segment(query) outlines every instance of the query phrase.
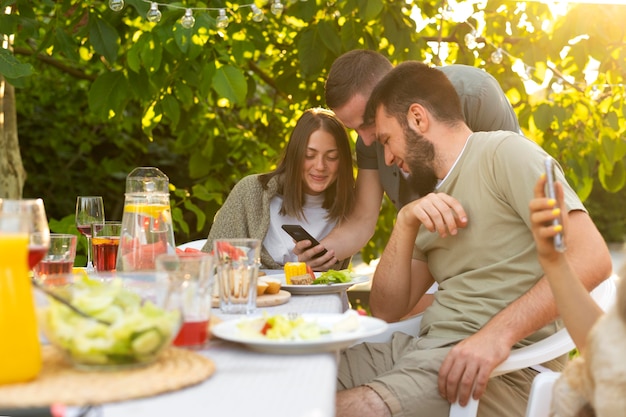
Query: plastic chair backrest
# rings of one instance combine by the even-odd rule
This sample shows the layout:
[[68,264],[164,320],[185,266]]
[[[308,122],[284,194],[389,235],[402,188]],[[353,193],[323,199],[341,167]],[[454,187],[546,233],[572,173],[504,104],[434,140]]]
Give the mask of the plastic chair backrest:
[[552,397],[552,389],[555,382],[559,377],[562,374],[558,372],[542,372],[535,377],[532,384],[526,411],[526,417],[549,417]]
[[187,248],[189,248],[201,250],[204,246],[207,240],[208,239],[198,239],[200,240],[196,240],[184,243],[177,246],[178,249],[182,249],[183,250]]

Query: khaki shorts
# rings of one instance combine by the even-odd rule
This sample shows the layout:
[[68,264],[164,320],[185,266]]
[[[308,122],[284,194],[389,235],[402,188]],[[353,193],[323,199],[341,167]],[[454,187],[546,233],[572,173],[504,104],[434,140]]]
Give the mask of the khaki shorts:
[[[441,364],[453,345],[450,341],[417,339],[402,333],[395,333],[391,343],[366,343],[357,345],[343,352],[340,359],[338,374],[338,389],[342,390],[364,385],[374,390],[384,401],[394,416],[403,416],[445,417],[449,415],[450,404],[439,395],[437,384],[438,372]],[[478,417],[524,416],[531,384],[536,372],[529,369],[521,370],[490,379],[486,391],[479,404]]]

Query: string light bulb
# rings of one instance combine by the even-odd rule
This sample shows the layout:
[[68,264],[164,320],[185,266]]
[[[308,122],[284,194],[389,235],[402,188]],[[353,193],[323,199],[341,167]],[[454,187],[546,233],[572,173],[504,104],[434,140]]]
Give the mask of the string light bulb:
[[470,49],[475,49],[477,46],[477,40],[476,42],[477,33],[474,31],[470,31],[472,32],[467,33],[464,38],[465,45]]
[[495,64],[501,64],[503,60],[503,53],[501,48],[499,48],[491,54],[491,61]]
[[553,92],[559,94],[563,92],[564,88],[563,81],[560,79],[556,79],[558,80],[551,84],[551,88]]
[[120,11],[124,8],[125,4],[123,0],[109,0],[109,8],[114,11],[116,12]]
[[218,29],[223,29],[227,28],[229,24],[229,20],[227,16],[226,15],[226,11],[225,9],[221,9],[220,8],[218,17],[216,19],[216,25]]
[[274,0],[272,4],[270,9],[273,14],[277,16],[280,16],[282,13],[284,9],[284,5],[281,2],[281,0]]
[[146,15],[146,19],[150,22],[154,23],[158,23],[161,19],[162,15],[158,8],[158,4],[156,2],[152,2],[149,10]]
[[260,22],[264,20],[264,15],[263,11],[258,8],[255,4],[251,4],[252,16],[252,20],[256,22]]
[[181,19],[181,24],[184,28],[189,29],[193,28],[195,24],[195,18],[193,17],[193,13],[191,8],[187,8],[184,15]]

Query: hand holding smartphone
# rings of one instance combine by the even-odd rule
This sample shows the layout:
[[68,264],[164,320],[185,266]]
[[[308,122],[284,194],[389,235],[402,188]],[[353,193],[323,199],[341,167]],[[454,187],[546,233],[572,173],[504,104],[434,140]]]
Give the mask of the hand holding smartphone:
[[[282,229],[284,230],[297,242],[304,240],[309,240],[311,243],[311,247],[321,244],[312,236],[300,225],[281,225]],[[314,259],[319,257],[328,252],[325,248],[323,251],[317,254],[312,257]]]
[[[546,197],[556,200],[557,199],[554,185],[555,183],[555,176],[554,165],[555,163],[552,157],[547,157],[544,161],[544,166],[547,180],[546,185]],[[564,237],[562,232],[558,232],[554,237],[554,246],[556,250],[560,252],[564,252],[566,248],[565,247]],[[558,218],[553,220],[553,226],[562,224],[560,218]]]

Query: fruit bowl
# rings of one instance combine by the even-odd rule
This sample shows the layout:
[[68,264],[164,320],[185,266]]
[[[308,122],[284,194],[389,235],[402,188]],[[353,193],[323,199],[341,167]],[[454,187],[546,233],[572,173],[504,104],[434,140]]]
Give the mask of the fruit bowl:
[[[181,326],[182,318],[179,307],[168,305],[166,284],[158,282],[154,275],[105,275],[70,274],[66,275],[50,275],[39,282],[45,291],[54,293],[56,298],[38,291],[36,295],[37,314],[39,326],[48,341],[63,352],[67,358],[76,368],[90,370],[111,370],[148,365],[156,360],[161,352],[171,345]],[[60,297],[90,317],[85,317],[59,301]]]

